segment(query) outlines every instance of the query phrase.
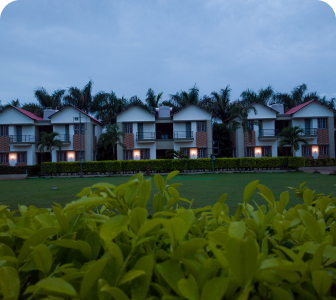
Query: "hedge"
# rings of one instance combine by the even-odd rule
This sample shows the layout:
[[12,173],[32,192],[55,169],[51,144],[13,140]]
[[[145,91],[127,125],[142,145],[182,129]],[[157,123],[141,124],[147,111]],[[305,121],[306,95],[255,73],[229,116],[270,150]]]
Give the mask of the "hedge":
[[[134,160],[112,161],[84,162],[83,165],[83,173],[104,173],[137,172],[168,172],[172,170],[187,171],[195,170],[198,171],[212,170],[212,162],[210,158],[206,158],[204,159],[168,159],[146,160]],[[299,157],[274,157],[270,158],[215,158],[214,165],[215,170],[246,170],[263,169],[286,168],[296,169],[305,166],[305,158]],[[42,172],[50,174],[67,173],[80,173],[80,162],[60,162],[58,163],[42,163]]]
[[0,164],[0,174],[19,174],[38,175],[41,169],[41,166],[39,165],[25,166],[11,166]]
[[[16,300],[20,299],[117,300],[178,300],[249,299],[253,300],[270,299],[280,300],[301,299],[336,299],[336,236],[335,201],[331,194],[327,196],[321,191],[312,191],[303,184],[298,188],[289,188],[279,195],[273,195],[272,191],[256,180],[243,187],[237,187],[237,192],[244,195],[236,211],[232,211],[226,202],[225,186],[217,186],[223,194],[213,206],[197,207],[176,189],[178,184],[169,182],[179,172],[171,172],[165,179],[157,173],[153,179],[143,179],[143,174],[137,174],[131,177],[128,182],[116,187],[109,183],[100,183],[85,188],[77,195],[77,199],[63,206],[56,203],[51,207],[19,206],[19,213],[3,207],[0,216],[1,225],[0,248],[1,261],[0,268],[0,299]],[[295,197],[301,204],[289,205],[289,197]],[[155,184],[159,193],[151,197],[151,188]],[[243,164],[249,166],[256,164],[250,159],[244,159]],[[262,202],[258,205],[251,200],[259,196]],[[151,216],[147,209],[150,205],[156,212]],[[297,163],[294,159],[291,164]]]

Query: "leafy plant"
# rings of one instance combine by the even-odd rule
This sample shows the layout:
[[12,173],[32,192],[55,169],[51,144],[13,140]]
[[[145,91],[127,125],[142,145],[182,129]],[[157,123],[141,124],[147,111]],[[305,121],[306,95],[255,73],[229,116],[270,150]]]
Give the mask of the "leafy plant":
[[190,157],[186,154],[184,152],[183,148],[179,149],[181,150],[176,150],[170,149],[165,151],[165,157],[168,158],[169,158],[186,159]]
[[40,153],[41,152],[43,153],[46,151],[45,150],[50,152],[50,158],[52,162],[52,151],[55,149],[53,148],[58,148],[60,152],[63,145],[60,139],[57,139],[58,136],[59,138],[59,133],[57,132],[45,133],[47,132],[41,132],[39,141],[36,143],[36,147]]
[[302,138],[301,138],[300,134],[304,134],[304,130],[298,126],[293,126],[295,127],[287,127],[282,130],[279,134],[280,139],[279,143],[279,147],[281,148],[286,145],[289,145],[291,150],[291,154],[293,155],[293,150],[298,151],[300,147],[299,143],[304,143],[307,147],[308,143],[307,140]]
[[[335,197],[312,191],[303,184],[298,188],[289,188],[303,202],[288,209],[289,191],[284,191],[277,200],[270,190],[256,180],[246,186],[241,204],[235,213],[231,215],[225,201],[228,194],[223,194],[215,205],[192,209],[192,201],[182,198],[177,190],[179,183],[169,183],[180,172],[174,171],[164,178],[156,174],[153,179],[158,191],[153,200],[154,216],[149,215],[146,207],[150,198],[151,180],[144,180],[142,173],[132,176],[127,183],[117,186],[107,183],[101,183],[85,188],[77,195],[78,199],[62,207],[58,204],[49,209],[19,206],[18,216],[4,205],[0,207],[1,232],[0,239],[0,288],[3,299],[207,299],[330,299],[335,297],[336,252]],[[249,204],[256,191],[265,201],[265,205]]]

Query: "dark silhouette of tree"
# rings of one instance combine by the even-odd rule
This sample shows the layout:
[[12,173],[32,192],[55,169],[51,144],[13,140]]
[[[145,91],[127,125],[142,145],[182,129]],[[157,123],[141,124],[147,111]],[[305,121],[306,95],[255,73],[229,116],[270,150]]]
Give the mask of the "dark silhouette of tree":
[[293,157],[293,150],[297,151],[300,148],[299,143],[301,142],[305,144],[306,145],[308,145],[308,143],[305,139],[301,138],[300,134],[304,134],[304,130],[298,126],[293,126],[295,127],[287,127],[282,130],[279,134],[280,139],[279,146],[281,148],[286,145],[289,145],[291,149],[291,154]]
[[62,100],[65,92],[66,91],[61,89],[54,91],[53,95],[49,95],[47,91],[42,87],[40,88],[39,88],[34,91],[34,95],[37,100],[39,104],[42,108],[47,108],[49,107],[53,109],[60,109],[62,106]]
[[155,113],[155,107],[156,109],[159,105],[159,102],[163,94],[162,92],[157,95],[155,93],[153,89],[149,88],[146,95],[147,96],[146,101],[147,106],[149,111],[153,113]]
[[69,94],[64,97],[64,103],[67,105],[73,105],[87,113],[91,112],[92,96],[92,88],[93,82],[91,79],[85,86],[82,90],[76,87],[71,87],[68,89],[68,93]]
[[254,92],[253,90],[247,89],[241,93],[240,98],[241,96],[241,102],[244,107],[246,107],[254,103],[260,103],[265,105],[269,105],[271,103],[274,92],[272,87],[268,85],[268,87],[264,89],[260,89],[258,93]]

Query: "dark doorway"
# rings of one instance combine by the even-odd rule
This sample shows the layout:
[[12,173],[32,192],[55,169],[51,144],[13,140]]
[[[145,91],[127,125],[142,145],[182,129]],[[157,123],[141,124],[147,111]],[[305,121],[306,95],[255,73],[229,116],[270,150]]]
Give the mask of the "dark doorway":
[[281,147],[283,148],[278,147],[278,156],[291,156],[291,148],[289,147]]
[[169,149],[164,149],[166,150],[156,150],[156,159],[167,159],[165,156],[165,152]]
[[286,120],[277,120],[279,121],[275,121],[275,129],[277,133],[280,133],[282,130],[283,129],[287,127],[290,127],[291,126],[290,121]]
[[44,162],[51,162],[51,157],[50,153],[36,153],[37,163],[38,164],[40,164]]
[[156,139],[173,139],[173,123],[156,123]]

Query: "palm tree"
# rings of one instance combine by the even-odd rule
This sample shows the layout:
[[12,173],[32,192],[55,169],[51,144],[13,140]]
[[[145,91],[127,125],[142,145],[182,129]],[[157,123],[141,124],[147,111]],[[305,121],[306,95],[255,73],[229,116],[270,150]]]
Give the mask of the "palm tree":
[[20,107],[21,105],[19,99],[14,100],[14,99],[10,102],[9,103],[9,104],[16,107]]
[[58,132],[45,133],[47,132],[41,132],[40,135],[40,140],[36,143],[36,147],[40,153],[41,152],[44,153],[45,151],[46,150],[50,152],[51,160],[52,163],[52,152],[54,149],[55,148],[59,148],[59,151],[61,151],[62,146],[62,142],[58,139],[55,138],[60,136]]
[[91,107],[92,101],[92,94],[91,96],[93,82],[91,79],[85,86],[82,90],[76,87],[70,87],[68,90],[68,95],[64,97],[64,101],[66,105],[73,105],[87,113],[89,113]]
[[149,111],[153,113],[155,112],[155,108],[157,108],[159,104],[159,102],[163,94],[163,92],[162,92],[157,95],[155,93],[153,89],[149,88],[146,95],[147,96],[146,101]]
[[241,101],[243,105],[244,106],[248,106],[254,103],[260,103],[266,105],[270,104],[272,97],[274,94],[273,87],[269,86],[265,89],[260,89],[258,93],[257,93],[252,90],[248,89],[242,92],[241,95],[242,100]]
[[188,159],[189,157],[188,155],[184,153],[183,148],[179,149],[181,150],[172,150],[174,149],[166,150],[165,153],[165,157],[168,158],[174,158],[174,157],[178,159]]
[[39,117],[43,117],[43,109],[40,105],[30,102],[32,103],[27,103],[22,105],[21,108],[27,111],[31,112],[37,116]]
[[304,130],[298,126],[293,126],[295,127],[287,127],[282,130],[278,136],[282,138],[281,139],[279,143],[279,147],[283,147],[285,145],[289,145],[291,149],[291,150],[292,157],[295,149],[296,152],[300,147],[299,143],[301,142],[305,144],[306,145],[308,145],[308,142],[304,139],[300,137],[301,132],[302,133],[304,134]]
[[54,91],[53,95],[49,95],[47,91],[42,87],[40,88],[39,88],[34,91],[34,95],[38,102],[42,108],[47,108],[49,107],[53,109],[61,108],[62,106],[62,99],[64,95],[65,91],[61,89]]
[[128,100],[123,97],[119,99],[112,90],[110,93],[100,92],[93,97],[93,101],[90,108],[91,113],[93,113],[97,119],[101,120],[105,124],[111,124],[111,125],[115,123],[117,114],[123,111],[129,104]]
[[229,85],[227,85],[225,89],[221,89],[219,93],[215,92],[211,93],[213,101],[212,110],[213,113],[215,118],[219,119],[223,122],[230,118],[232,106],[232,104],[230,101],[230,96],[231,90]]
[[116,146],[119,145],[124,149],[122,150],[126,150],[126,146],[123,143],[124,133],[121,131],[119,131],[119,127],[117,123],[116,123],[112,125],[107,125],[106,130],[106,132],[102,134],[99,138],[99,142],[104,144],[103,145],[105,150],[107,151],[112,150],[112,156],[115,161],[116,158]]

